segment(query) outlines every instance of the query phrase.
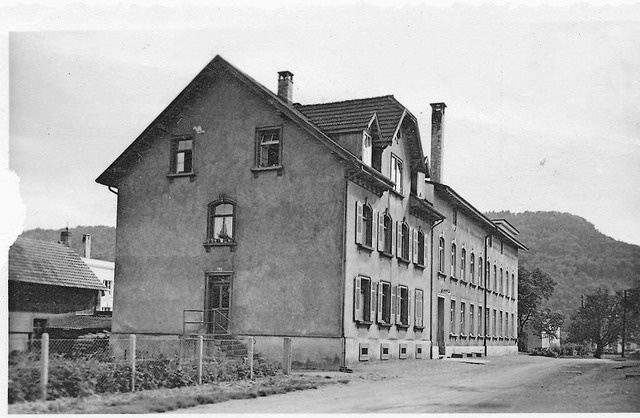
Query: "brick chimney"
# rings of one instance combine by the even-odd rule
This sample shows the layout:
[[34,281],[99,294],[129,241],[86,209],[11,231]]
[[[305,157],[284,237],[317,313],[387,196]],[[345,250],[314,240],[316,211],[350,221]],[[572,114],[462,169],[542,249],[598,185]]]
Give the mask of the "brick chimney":
[[89,259],[91,258],[91,235],[87,234],[83,234],[82,238],[83,248],[83,257]]
[[278,96],[284,99],[287,103],[292,104],[293,84],[293,73],[286,71],[279,71],[278,74]]
[[71,233],[68,228],[67,226],[65,229],[61,231],[60,238],[60,243],[64,244],[62,245],[70,246],[70,239]]
[[430,158],[431,166],[430,165],[431,176],[430,180],[433,182],[442,183],[443,160],[443,143],[444,121],[444,116],[446,105],[445,103],[431,103],[432,111],[431,149],[431,154]]

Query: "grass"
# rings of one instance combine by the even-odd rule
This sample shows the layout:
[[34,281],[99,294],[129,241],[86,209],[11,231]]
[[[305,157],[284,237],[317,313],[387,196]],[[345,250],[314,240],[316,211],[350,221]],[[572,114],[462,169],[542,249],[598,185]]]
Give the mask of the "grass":
[[128,414],[159,413],[202,405],[222,402],[233,399],[244,399],[268,396],[295,391],[314,389],[329,384],[348,383],[348,379],[341,379],[304,375],[276,375],[278,376],[261,378],[251,381],[221,382],[175,389],[162,389],[137,392],[103,395],[94,395],[82,398],[62,398],[47,402],[39,401],[22,403],[9,405],[8,414],[69,414],[73,413],[88,414],[96,413],[115,414],[124,413]]

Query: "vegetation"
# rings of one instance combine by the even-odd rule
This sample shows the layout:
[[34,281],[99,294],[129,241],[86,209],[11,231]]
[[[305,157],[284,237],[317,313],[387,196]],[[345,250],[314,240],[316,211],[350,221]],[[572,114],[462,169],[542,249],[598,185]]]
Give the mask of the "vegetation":
[[539,268],[551,276],[557,283],[553,294],[544,305],[563,314],[568,322],[573,312],[581,305],[581,295],[589,294],[601,287],[613,292],[619,290],[632,288],[640,276],[640,246],[617,241],[599,232],[593,225],[583,218],[566,213],[556,212],[532,212],[514,213],[504,211],[486,213],[489,218],[505,218],[520,230],[519,240],[530,249],[519,253],[520,265],[528,270]]
[[601,358],[605,347],[610,344],[617,343],[622,331],[621,301],[616,295],[610,295],[606,289],[601,288],[592,294],[586,296],[584,306],[580,307],[575,315],[569,328],[570,340],[576,342],[590,342],[596,344],[596,349],[594,355],[597,358]]
[[519,336],[518,340],[519,350],[524,351],[528,348],[524,346],[525,337],[524,339],[525,326],[529,323],[535,334],[540,336],[544,333],[550,336],[555,335],[556,331],[563,324],[564,317],[561,313],[555,312],[548,308],[544,308],[540,305],[549,299],[553,294],[556,283],[549,275],[537,267],[531,272],[520,266],[518,273],[518,332]]

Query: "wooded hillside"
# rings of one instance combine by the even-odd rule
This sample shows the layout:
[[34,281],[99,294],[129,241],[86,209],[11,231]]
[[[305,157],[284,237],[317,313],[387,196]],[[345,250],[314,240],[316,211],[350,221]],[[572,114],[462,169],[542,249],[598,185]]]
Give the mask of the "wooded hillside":
[[553,309],[561,311],[568,321],[580,304],[580,295],[591,293],[598,287],[605,287],[611,291],[631,288],[640,278],[640,246],[630,244],[618,241],[601,233],[590,222],[576,215],[558,212],[527,212],[515,214],[507,211],[485,213],[490,218],[505,218],[520,230],[519,240],[527,246],[529,251],[520,251],[520,264],[528,270],[538,267],[550,274],[557,283],[554,294],[547,305]]

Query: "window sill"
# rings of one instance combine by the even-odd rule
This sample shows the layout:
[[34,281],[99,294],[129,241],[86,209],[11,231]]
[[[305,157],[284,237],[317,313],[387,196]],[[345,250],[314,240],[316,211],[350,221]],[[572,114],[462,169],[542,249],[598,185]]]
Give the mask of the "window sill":
[[237,244],[235,241],[231,241],[233,242],[207,242],[203,243],[203,245],[207,253],[209,253],[210,252],[212,247],[229,247],[231,252],[234,252]]
[[440,271],[437,272],[438,278],[442,279],[446,279],[447,277],[448,276],[444,273]]
[[469,283],[469,286],[475,289],[476,287],[477,289],[477,285],[474,283]]
[[283,167],[280,165],[276,166],[262,167],[252,167],[251,170],[254,174],[254,178],[257,177],[260,172],[276,171],[278,176],[281,176],[283,172]]
[[468,284],[468,282],[467,282],[463,279],[460,281],[461,285],[467,286]]
[[356,244],[358,247],[359,252],[361,250],[362,250],[368,253],[370,253],[374,251],[374,248],[368,245],[364,244]]
[[403,264],[408,265],[410,264],[410,260],[407,259],[403,257],[398,256],[400,257],[397,257],[398,261],[398,262]]
[[462,339],[466,339],[467,337],[467,335],[465,334],[460,334],[460,338]]
[[373,322],[365,320],[356,320],[356,326],[358,327],[369,328],[373,323]]
[[453,333],[450,333],[449,337],[452,338],[458,338],[458,335]]
[[458,279],[456,277],[452,276],[450,278],[451,282],[457,283],[458,281]]
[[387,258],[393,258],[393,254],[385,251],[380,251],[380,255]]
[[409,329],[410,326],[405,324],[396,324],[396,327],[400,330],[405,330]]
[[423,270],[427,267],[425,265],[417,263],[414,263],[414,268],[421,269],[419,270]]
[[422,331],[427,327],[423,326],[413,325],[415,326],[413,327],[415,331]]
[[190,181],[194,181],[196,176],[197,175],[193,172],[188,172],[190,173],[169,173],[165,176],[172,182],[175,178],[188,177],[190,178]]
[[391,323],[383,322],[379,322],[378,325],[381,328],[386,328],[388,329],[392,327],[392,325]]

